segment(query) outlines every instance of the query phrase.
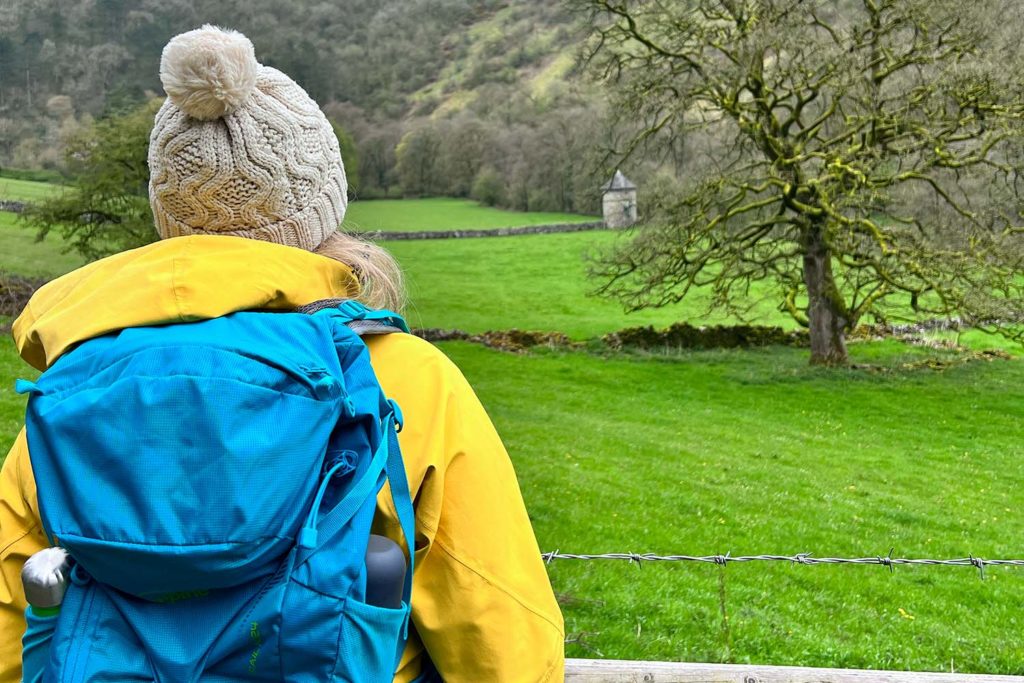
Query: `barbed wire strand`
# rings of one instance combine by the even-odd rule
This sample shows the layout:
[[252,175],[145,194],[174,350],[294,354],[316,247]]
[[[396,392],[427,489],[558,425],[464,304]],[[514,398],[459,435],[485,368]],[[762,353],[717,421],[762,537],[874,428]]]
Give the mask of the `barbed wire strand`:
[[794,555],[779,555],[771,554],[734,556],[729,553],[703,556],[683,555],[660,555],[652,553],[637,553],[627,552],[596,554],[583,554],[563,553],[558,549],[542,554],[542,558],[548,565],[554,560],[579,560],[583,561],[606,560],[627,561],[640,567],[643,563],[672,562],[692,562],[710,564],[724,567],[731,563],[770,562],[783,562],[798,565],[876,565],[888,568],[892,573],[899,566],[940,566],[975,567],[979,573],[979,578],[984,579],[986,567],[1008,566],[1013,567],[1024,567],[1024,559],[986,559],[969,555],[963,558],[938,559],[893,557],[893,549],[883,556],[847,558],[839,557],[816,557],[809,553],[801,553]]

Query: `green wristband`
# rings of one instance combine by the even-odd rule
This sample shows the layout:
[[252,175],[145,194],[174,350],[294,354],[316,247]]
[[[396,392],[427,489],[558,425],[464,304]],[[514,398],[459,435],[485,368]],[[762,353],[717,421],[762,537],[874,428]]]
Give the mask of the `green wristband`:
[[34,616],[41,617],[48,617],[58,615],[62,606],[58,605],[53,607],[41,607],[29,606]]

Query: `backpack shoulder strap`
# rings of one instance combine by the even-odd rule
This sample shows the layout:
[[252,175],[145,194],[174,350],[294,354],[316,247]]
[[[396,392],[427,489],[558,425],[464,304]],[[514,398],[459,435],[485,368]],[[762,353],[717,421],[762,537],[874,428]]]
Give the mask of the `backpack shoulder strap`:
[[313,315],[325,310],[340,311],[347,326],[359,336],[363,336],[403,332],[408,333],[409,329],[403,318],[396,313],[386,310],[378,310],[370,308],[355,300],[335,298],[318,300],[297,308],[297,312]]

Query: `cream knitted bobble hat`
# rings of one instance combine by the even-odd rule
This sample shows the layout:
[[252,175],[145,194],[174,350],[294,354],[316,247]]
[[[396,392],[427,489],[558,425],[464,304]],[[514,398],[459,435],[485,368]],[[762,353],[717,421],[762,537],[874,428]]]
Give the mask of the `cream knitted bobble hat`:
[[269,241],[313,251],[339,228],[347,205],[347,183],[337,139],[323,112],[301,87],[280,71],[257,63],[252,43],[241,33],[208,25],[172,38],[161,53],[160,78],[168,96],[156,116],[149,147],[150,201],[158,232],[162,238],[193,234],[226,234]]

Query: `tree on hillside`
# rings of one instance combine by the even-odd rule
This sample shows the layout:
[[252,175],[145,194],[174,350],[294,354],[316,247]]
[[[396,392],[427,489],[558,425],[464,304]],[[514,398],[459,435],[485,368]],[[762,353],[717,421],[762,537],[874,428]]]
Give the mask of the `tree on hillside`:
[[397,124],[382,124],[372,133],[358,141],[361,161],[361,189],[364,197],[369,196],[367,190],[372,190],[374,194],[387,197],[395,181],[395,149],[400,139],[400,134]]
[[336,121],[330,120],[331,125],[339,144],[340,151],[345,169],[348,186],[348,199],[353,199],[358,196],[360,181],[360,161],[355,140],[351,134],[340,124]]
[[428,196],[444,193],[444,181],[438,170],[438,161],[441,149],[441,140],[439,132],[427,124],[408,132],[404,135],[395,150],[397,174],[404,196]]
[[470,195],[474,181],[482,166],[488,159],[491,134],[489,127],[475,116],[464,113],[444,123],[442,127],[438,163],[438,170],[443,175],[448,187],[448,192],[456,196],[465,197]]
[[67,145],[67,168],[72,177],[72,186],[63,193],[27,208],[24,216],[30,225],[38,230],[38,239],[42,240],[52,230],[57,230],[72,249],[90,260],[152,242],[157,238],[148,199],[148,184],[149,172],[147,162],[149,135],[160,100],[154,100],[129,112],[102,119],[77,134]]
[[603,257],[594,267],[603,293],[621,299],[631,309],[676,303],[697,288],[710,288],[714,305],[740,314],[754,291],[770,291],[782,309],[810,330],[812,364],[845,364],[845,336],[867,314],[880,318],[908,308],[917,316],[955,316],[1019,335],[1024,316],[1024,251],[1020,199],[1024,122],[1024,76],[1018,35],[1023,10],[1014,0],[708,0],[673,2],[626,0],[576,0],[589,12],[593,27],[589,64],[614,90],[619,118],[639,126],[620,151],[622,156],[674,147],[685,137],[691,172],[676,191],[658,197],[644,209],[649,219],[630,242]]

